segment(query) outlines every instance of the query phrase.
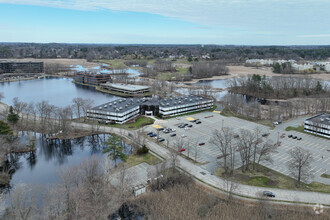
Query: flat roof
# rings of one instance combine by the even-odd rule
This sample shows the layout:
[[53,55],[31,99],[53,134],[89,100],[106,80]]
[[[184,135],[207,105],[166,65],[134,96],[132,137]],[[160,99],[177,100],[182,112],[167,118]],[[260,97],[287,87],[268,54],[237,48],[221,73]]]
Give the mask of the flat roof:
[[159,101],[161,107],[171,107],[188,104],[191,103],[195,103],[205,101],[209,101],[212,99],[202,97],[200,96],[192,95],[188,95],[186,96],[179,96],[168,98],[161,99],[160,102]]
[[314,123],[318,123],[328,125],[330,125],[330,114],[324,113],[322,113],[322,114],[314,116],[310,118],[306,119],[306,121],[310,121]]
[[191,96],[178,96],[169,98],[165,98],[160,100],[157,98],[150,98],[146,97],[142,98],[120,98],[115,100],[92,108],[92,110],[106,111],[120,113],[125,112],[131,109],[141,105],[158,105],[161,107],[173,107],[186,104],[203,101],[210,101],[211,99],[193,95],[189,95]]
[[149,89],[149,87],[148,86],[136,85],[131,84],[115,83],[104,83],[106,84],[102,84],[100,85],[108,86],[124,90],[132,91],[136,91],[144,89]]

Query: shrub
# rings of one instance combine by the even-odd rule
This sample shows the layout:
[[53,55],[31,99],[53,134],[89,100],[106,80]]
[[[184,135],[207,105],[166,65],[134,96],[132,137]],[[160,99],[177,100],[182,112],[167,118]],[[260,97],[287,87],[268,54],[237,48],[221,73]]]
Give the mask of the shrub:
[[139,155],[147,154],[149,150],[144,144],[143,147],[138,149],[137,152],[138,156]]

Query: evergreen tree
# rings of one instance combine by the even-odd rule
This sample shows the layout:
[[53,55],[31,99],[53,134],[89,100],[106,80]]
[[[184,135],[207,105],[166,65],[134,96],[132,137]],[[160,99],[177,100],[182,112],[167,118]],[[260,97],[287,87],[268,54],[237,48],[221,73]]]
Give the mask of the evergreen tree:
[[12,135],[12,130],[8,124],[0,120],[0,134],[3,135]]
[[17,123],[19,119],[19,116],[16,112],[15,114],[11,105],[10,108],[9,113],[7,117],[8,122],[11,122],[13,125]]
[[111,135],[108,139],[108,141],[104,144],[106,144],[106,148],[103,151],[103,153],[109,153],[109,157],[115,162],[115,168],[117,165],[117,160],[119,159],[123,161],[125,161],[127,157],[125,153],[123,153],[123,151],[122,140],[118,137],[114,135]]

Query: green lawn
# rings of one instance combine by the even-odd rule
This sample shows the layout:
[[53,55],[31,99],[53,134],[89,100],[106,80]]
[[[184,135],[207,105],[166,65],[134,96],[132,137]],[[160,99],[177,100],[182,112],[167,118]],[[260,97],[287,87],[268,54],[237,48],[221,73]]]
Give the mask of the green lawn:
[[137,165],[144,162],[150,165],[155,165],[161,162],[162,161],[155,156],[150,153],[149,153],[142,155],[138,155],[135,153],[129,156],[126,161],[126,164],[130,167]]
[[290,126],[285,129],[287,131],[291,131],[292,130],[300,132],[303,132],[304,134],[304,126],[302,125],[298,127],[294,127]]
[[154,119],[146,117],[140,116],[142,117],[139,117],[136,121],[132,123],[122,124],[116,124],[110,125],[108,126],[114,127],[128,129],[132,130],[133,129],[137,129],[143,127],[143,126],[153,124],[154,120]]
[[[318,182],[313,182],[309,184],[302,184],[300,188],[296,186],[296,180],[290,177],[268,168],[261,165],[257,165],[258,167],[258,171],[245,172],[243,173],[240,168],[236,169],[233,176],[229,178],[237,182],[247,185],[263,187],[271,188],[288,189],[294,190],[313,191],[328,193],[330,193],[330,185],[323,184]],[[223,172],[223,168],[219,168],[215,173],[216,176],[224,177]]]

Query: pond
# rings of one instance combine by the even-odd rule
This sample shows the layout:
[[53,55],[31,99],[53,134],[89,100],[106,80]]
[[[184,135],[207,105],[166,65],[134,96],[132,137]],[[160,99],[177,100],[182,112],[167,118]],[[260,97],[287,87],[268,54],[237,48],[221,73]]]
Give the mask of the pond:
[[94,101],[94,105],[98,105],[118,99],[120,97],[96,91],[94,87],[90,87],[72,83],[72,79],[68,78],[50,77],[46,78],[22,81],[0,83],[0,92],[6,97],[0,101],[10,105],[11,105],[14,97],[19,97],[20,100],[28,103],[32,102],[36,103],[45,100],[54,105],[59,107],[63,107],[72,104],[72,99],[79,97],[92,99]]
[[[93,155],[101,160],[107,155],[102,153],[105,146],[104,142],[108,140],[109,134],[103,134],[99,135],[87,136],[66,141],[50,141],[38,134],[31,133],[25,133],[21,138],[26,139],[29,137],[34,136],[36,141],[36,150],[35,152],[19,154],[15,153],[9,155],[9,166],[15,171],[12,177],[10,186],[20,183],[47,185],[61,182],[57,173],[61,168],[63,166],[68,166],[72,167],[80,164],[83,160],[88,159]],[[128,156],[131,152],[132,148],[123,142],[124,148],[124,153]]]

